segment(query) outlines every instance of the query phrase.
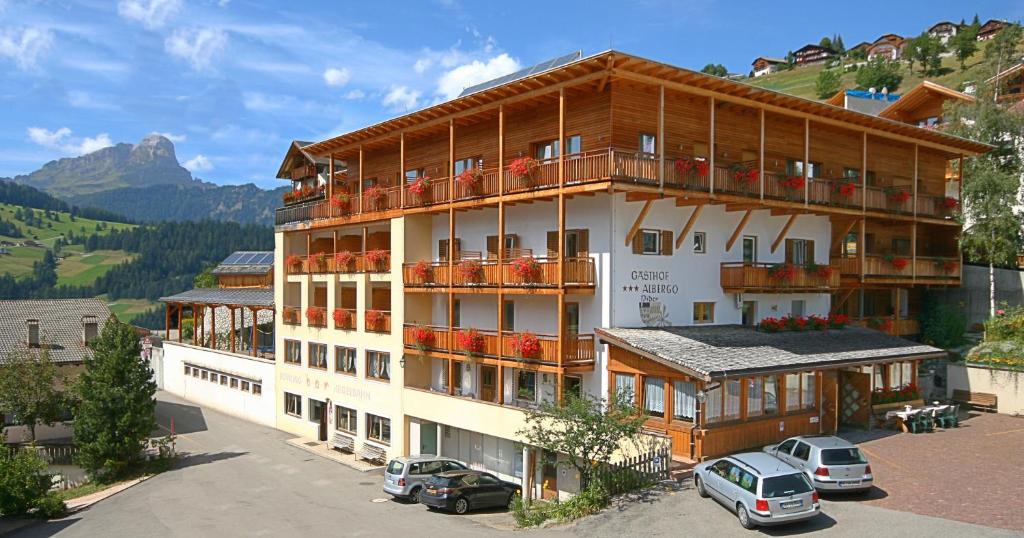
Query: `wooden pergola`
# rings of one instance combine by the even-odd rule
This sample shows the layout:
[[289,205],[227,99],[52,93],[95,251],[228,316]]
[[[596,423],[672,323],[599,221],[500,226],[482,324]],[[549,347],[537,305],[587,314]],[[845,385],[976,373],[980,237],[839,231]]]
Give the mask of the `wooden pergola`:
[[[269,311],[274,314],[273,288],[198,288],[175,295],[159,299],[166,304],[165,319],[166,333],[169,339],[172,327],[177,329],[177,340],[180,344],[183,340],[183,327],[186,320],[191,318],[193,327],[191,344],[212,349],[219,349],[217,342],[217,309],[227,308],[229,313],[228,343],[225,350],[236,353],[244,340],[241,330],[245,329],[246,310],[250,313],[250,344],[247,353],[254,357],[259,356],[258,341],[258,316],[260,311]],[[210,313],[209,334],[207,334],[207,317]]]

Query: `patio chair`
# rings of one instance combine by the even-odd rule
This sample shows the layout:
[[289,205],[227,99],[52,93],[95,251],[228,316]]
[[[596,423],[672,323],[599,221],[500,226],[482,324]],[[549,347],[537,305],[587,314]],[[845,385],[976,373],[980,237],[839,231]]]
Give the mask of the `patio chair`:
[[941,415],[936,418],[942,428],[958,427],[958,410],[959,404],[952,404],[946,406]]
[[916,419],[918,432],[929,432],[934,430],[934,423],[931,411],[926,411],[922,409],[918,411]]
[[905,424],[911,433],[917,433],[921,430],[922,426],[919,420],[920,415],[922,414],[921,410],[914,410],[907,412],[903,420]]

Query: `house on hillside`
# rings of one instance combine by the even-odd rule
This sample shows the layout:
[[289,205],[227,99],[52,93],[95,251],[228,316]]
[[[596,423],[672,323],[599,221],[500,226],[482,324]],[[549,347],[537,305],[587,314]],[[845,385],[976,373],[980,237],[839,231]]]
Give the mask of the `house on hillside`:
[[960,28],[959,24],[948,21],[942,21],[935,24],[926,31],[930,36],[938,39],[944,45],[946,45],[952,37],[956,36]]
[[867,52],[871,45],[871,42],[863,41],[848,49],[847,50],[847,55],[855,56],[861,53],[866,57],[867,56]]
[[975,97],[927,80],[904,93],[895,101],[877,114],[881,117],[929,129],[940,128],[943,123],[943,110],[945,103],[951,101],[969,102],[974,101]]
[[989,84],[995,89],[999,102],[1006,103],[1012,103],[1024,100],[1024,61],[1002,71],[986,81]]
[[813,44],[809,44],[802,47],[794,52],[794,63],[798,66],[809,65],[823,62],[837,55],[836,51],[830,48]]
[[785,59],[781,58],[768,57],[760,56],[752,64],[752,72],[754,77],[758,77],[770,74],[778,71],[779,67],[787,63]]
[[891,60],[897,60],[901,58],[907,42],[903,37],[896,34],[885,34],[876,39],[869,47],[867,51],[867,57],[870,61],[876,58],[883,58]]
[[977,36],[977,41],[985,41],[993,38],[1005,27],[1010,24],[1008,21],[995,19],[991,19],[984,23],[979,29]]
[[[47,353],[51,361],[57,366],[58,374],[63,380],[58,388],[63,389],[73,384],[84,367],[84,362],[92,354],[89,345],[101,332],[111,317],[111,312],[104,302],[94,299],[60,299],[56,300],[22,300],[0,301],[0,362],[7,360],[13,354],[27,354],[32,356]],[[36,426],[36,437],[38,441],[69,440],[73,432],[67,423],[58,423],[52,426]],[[25,442],[28,438],[27,427],[11,426],[10,416],[4,415],[4,432],[9,443]]]

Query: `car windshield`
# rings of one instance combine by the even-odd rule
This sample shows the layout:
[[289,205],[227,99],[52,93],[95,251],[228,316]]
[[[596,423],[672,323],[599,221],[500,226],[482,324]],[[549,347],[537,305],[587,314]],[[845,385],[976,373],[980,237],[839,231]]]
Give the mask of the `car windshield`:
[[866,464],[867,462],[857,448],[843,448],[841,449],[828,449],[822,450],[821,458],[824,465],[847,465]]
[[426,481],[427,486],[442,487],[447,487],[451,486],[453,482],[457,481],[460,477],[454,477],[454,478],[435,475],[430,477]]
[[388,465],[386,472],[390,474],[401,474],[404,469],[405,465],[404,463],[397,460],[392,460]]
[[813,489],[803,474],[791,474],[764,478],[762,496],[765,498],[771,498],[784,497],[797,494],[808,493]]

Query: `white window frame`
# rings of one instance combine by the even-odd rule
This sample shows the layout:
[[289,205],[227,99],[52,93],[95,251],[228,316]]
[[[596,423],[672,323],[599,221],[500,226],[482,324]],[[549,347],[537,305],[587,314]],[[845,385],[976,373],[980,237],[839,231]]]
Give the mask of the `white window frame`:
[[693,239],[692,243],[693,247],[693,254],[707,254],[707,241],[706,232],[702,231],[694,231],[693,234]]
[[[640,229],[641,254],[646,255],[660,255],[662,251],[661,244],[661,231],[650,229]],[[654,247],[653,251],[647,250],[645,238],[652,235],[654,236]]]
[[284,397],[285,414],[297,418],[302,418],[302,397],[296,394],[285,392]]

